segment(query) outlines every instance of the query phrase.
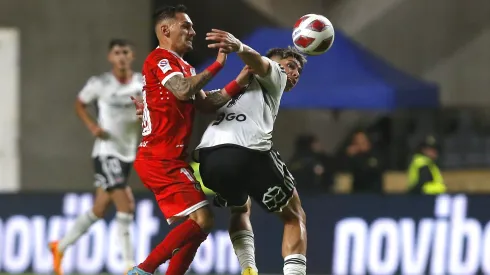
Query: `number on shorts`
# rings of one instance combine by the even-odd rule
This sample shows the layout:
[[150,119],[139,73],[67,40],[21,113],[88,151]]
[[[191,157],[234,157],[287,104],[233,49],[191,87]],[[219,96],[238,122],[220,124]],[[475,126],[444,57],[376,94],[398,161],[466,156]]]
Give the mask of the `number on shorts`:
[[197,181],[189,170],[185,168],[181,168],[180,171],[180,173],[184,174],[191,182],[197,182]]
[[143,128],[142,132],[142,136],[146,136],[150,134],[152,132],[152,128],[150,114],[147,103],[146,98],[146,92],[147,91],[143,90],[142,94],[143,100],[144,109],[143,107],[142,129]]
[[113,183],[117,182],[117,179],[121,177],[122,173],[122,168],[119,159],[115,158],[101,158],[102,171],[104,171],[104,173],[107,178],[108,183],[111,184],[115,184]]

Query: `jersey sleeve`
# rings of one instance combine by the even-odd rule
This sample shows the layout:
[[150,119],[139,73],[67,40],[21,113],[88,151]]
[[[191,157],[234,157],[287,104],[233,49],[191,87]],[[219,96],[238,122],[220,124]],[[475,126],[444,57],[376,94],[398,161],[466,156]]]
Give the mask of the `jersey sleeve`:
[[265,87],[268,93],[277,94],[283,92],[286,86],[287,77],[284,69],[280,65],[280,64],[266,57],[261,57],[268,61],[270,65],[270,70],[266,76],[262,77],[256,76],[259,83]]
[[180,75],[183,76],[183,73],[181,68],[175,56],[171,55],[166,55],[164,56],[160,56],[154,59],[155,64],[154,64],[156,72],[158,79],[161,83],[163,85],[171,78],[176,75]]
[[82,102],[86,104],[90,103],[97,99],[101,90],[100,80],[96,77],[91,77],[87,82],[78,95],[78,99]]

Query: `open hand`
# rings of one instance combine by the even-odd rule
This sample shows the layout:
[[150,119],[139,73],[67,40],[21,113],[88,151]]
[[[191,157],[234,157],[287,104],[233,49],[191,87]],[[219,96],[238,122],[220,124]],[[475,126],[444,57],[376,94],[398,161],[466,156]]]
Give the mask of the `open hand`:
[[208,48],[219,48],[225,53],[238,52],[241,46],[242,46],[242,42],[231,34],[225,31],[217,29],[212,29],[212,31],[207,33],[206,36],[206,40],[210,40],[216,42],[208,45]]
[[108,139],[109,137],[108,133],[103,130],[102,128],[97,125],[94,125],[89,128],[89,129],[94,137],[102,139]]

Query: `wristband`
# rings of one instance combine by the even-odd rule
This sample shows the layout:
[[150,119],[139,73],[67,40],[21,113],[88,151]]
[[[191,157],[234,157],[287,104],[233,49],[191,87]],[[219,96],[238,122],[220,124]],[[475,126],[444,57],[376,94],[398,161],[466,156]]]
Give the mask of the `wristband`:
[[244,45],[241,41],[240,44],[238,51],[236,52],[239,53],[240,53],[244,51]]
[[215,76],[223,67],[223,65],[217,61],[215,61],[215,62],[206,68],[206,70],[210,72],[212,76]]
[[233,80],[224,87],[225,90],[227,94],[231,97],[235,96],[237,94],[241,91],[242,88],[240,86],[237,82],[236,80]]

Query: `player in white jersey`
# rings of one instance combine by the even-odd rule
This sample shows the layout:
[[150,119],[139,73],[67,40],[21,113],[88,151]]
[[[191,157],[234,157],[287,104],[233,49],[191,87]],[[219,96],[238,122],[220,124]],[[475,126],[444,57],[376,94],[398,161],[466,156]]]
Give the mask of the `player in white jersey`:
[[[139,121],[134,115],[134,108],[130,97],[140,97],[144,81],[141,73],[132,72],[131,65],[134,58],[132,46],[129,42],[123,39],[112,39],[109,44],[108,60],[112,65],[112,71],[90,78],[79,94],[75,106],[78,115],[95,138],[92,156],[94,164],[96,193],[93,207],[85,213],[77,217],[74,224],[60,241],[50,242],[50,248],[53,254],[54,274],[63,274],[61,265],[64,251],[77,240],[97,221],[103,217],[111,202],[115,205],[117,211],[115,219],[117,223],[119,242],[121,249],[122,258],[127,269],[131,268],[134,264],[132,237],[130,233],[130,227],[133,220],[134,200],[131,188],[126,184],[132,164],[134,160],[141,130]],[[95,102],[98,115],[97,121],[92,118],[85,107]]]
[[291,90],[297,82],[306,61],[305,57],[293,48],[278,48],[270,50],[264,57],[251,48],[245,45],[229,33],[217,29],[207,34],[207,40],[217,41],[209,48],[220,48],[228,52],[236,52],[253,74],[249,82],[240,93],[217,111],[217,118],[208,126],[194,155],[200,163],[200,174],[206,186],[216,192],[215,205],[231,208],[230,235],[236,253],[243,270],[252,268],[256,271],[253,232],[249,217],[251,204],[249,196],[270,212],[276,212],[284,224],[282,252],[284,259],[284,275],[306,274],[306,216],[295,188],[295,181],[277,152],[272,147],[272,135],[274,122],[278,113],[282,92]]

